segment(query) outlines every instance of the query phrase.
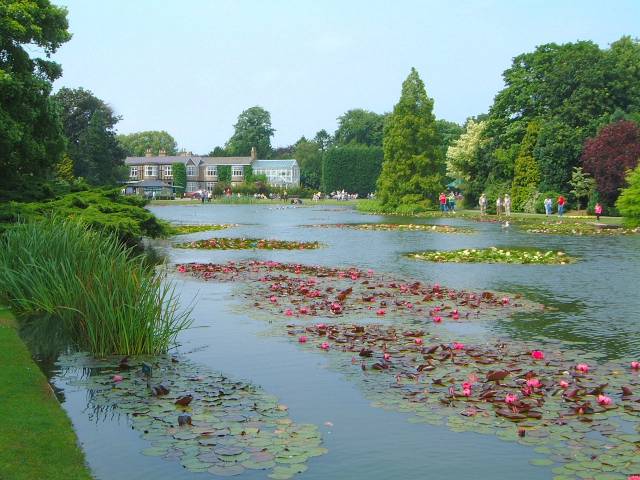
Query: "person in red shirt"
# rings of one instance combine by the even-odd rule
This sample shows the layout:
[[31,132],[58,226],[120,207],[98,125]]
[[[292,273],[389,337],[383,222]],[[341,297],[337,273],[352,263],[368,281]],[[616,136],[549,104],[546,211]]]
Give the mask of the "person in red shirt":
[[446,212],[447,210],[447,198],[444,192],[442,192],[439,197],[440,207],[442,213]]
[[563,215],[566,202],[565,197],[564,199],[563,195],[560,195],[557,200],[558,210],[558,215],[561,216]]

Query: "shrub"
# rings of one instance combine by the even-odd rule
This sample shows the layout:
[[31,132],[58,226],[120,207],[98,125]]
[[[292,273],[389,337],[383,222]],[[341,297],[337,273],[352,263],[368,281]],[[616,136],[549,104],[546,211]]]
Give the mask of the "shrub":
[[627,227],[634,228],[640,226],[640,165],[626,175],[626,180],[628,187],[623,189],[617,201],[616,206],[620,213],[624,218],[624,222]]
[[36,322],[38,318],[53,317],[59,320],[61,328],[71,333],[80,347],[100,356],[111,354],[156,354],[166,352],[179,332],[190,324],[189,312],[180,312],[173,286],[144,261],[143,256],[135,256],[131,250],[122,245],[116,236],[107,232],[87,228],[81,223],[56,217],[41,221],[16,224],[7,230],[0,240],[0,300],[8,304],[20,316]]
[[372,147],[356,144],[331,148],[325,154],[322,164],[322,190],[327,193],[332,191],[343,190],[363,196],[376,191],[376,183],[382,167],[383,152],[381,147]]
[[178,187],[176,191],[181,198],[186,191],[187,182],[186,167],[182,162],[172,163],[173,186]]
[[229,184],[231,181],[231,166],[229,165],[222,165],[217,167],[218,178],[218,182],[222,184]]

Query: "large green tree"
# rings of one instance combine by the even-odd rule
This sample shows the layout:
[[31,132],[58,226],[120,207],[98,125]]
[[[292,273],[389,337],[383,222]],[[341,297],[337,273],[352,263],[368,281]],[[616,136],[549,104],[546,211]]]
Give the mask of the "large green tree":
[[321,147],[317,142],[308,140],[303,137],[295,144],[294,157],[298,162],[301,178],[301,182],[304,186],[315,189],[320,188],[322,173],[322,165],[323,153]]
[[65,134],[67,141],[67,151],[74,164],[74,174],[79,177],[83,177],[93,184],[100,184],[111,183],[118,178],[126,154],[117,141],[115,130],[115,126],[120,119],[109,105],[97,97],[90,91],[82,88],[70,89],[65,87],[60,89],[54,96],[60,110]]
[[378,182],[378,197],[385,207],[396,208],[401,205],[409,205],[423,202],[425,206],[436,200],[438,193],[443,187],[444,172],[445,166],[433,111],[433,100],[427,96],[424,84],[414,67],[403,84],[400,99],[396,105],[385,126],[383,147],[384,153],[384,162]]
[[338,145],[345,145],[355,143],[371,146],[382,146],[384,124],[386,116],[362,109],[351,109],[338,118],[338,127],[334,135],[334,142]]
[[364,196],[375,191],[377,178],[381,170],[383,155],[382,147],[376,146],[369,146],[362,144],[352,143],[345,146],[334,146],[325,153],[322,165],[322,190],[327,193],[339,190],[344,190],[350,193],[357,193]]
[[626,225],[633,228],[640,227],[640,164],[635,169],[628,172],[626,179],[627,187],[623,189],[617,200],[616,206],[624,218],[625,224]]
[[[11,192],[19,191],[24,185],[46,177],[54,171],[55,165],[61,161],[64,150],[64,139],[55,106],[50,98],[52,82],[61,76],[62,70],[58,64],[50,60],[50,56],[72,36],[68,31],[67,12],[65,8],[52,5],[49,0],[2,0],[0,4],[0,198]],[[32,58],[29,52],[40,52],[43,57]]]
[[116,137],[119,143],[128,156],[144,156],[149,148],[153,155],[158,155],[161,150],[165,151],[167,155],[176,155],[177,151],[177,142],[169,133],[164,131],[145,131],[119,135]]
[[520,146],[518,156],[516,159],[514,169],[514,176],[511,191],[512,207],[514,211],[523,211],[526,205],[536,193],[540,180],[540,169],[536,160],[533,156],[533,151],[537,141],[540,129],[540,123],[534,120],[530,122],[527,128],[526,133]]
[[271,139],[275,131],[272,127],[270,113],[260,106],[255,106],[241,112],[234,127],[234,133],[225,146],[225,150],[229,156],[246,156],[250,155],[252,147],[256,147],[258,158],[269,158],[272,152]]
[[442,119],[438,119],[436,122],[436,128],[441,141],[440,148],[441,149],[443,158],[445,158],[450,145],[454,143],[465,131],[464,127],[456,123]]

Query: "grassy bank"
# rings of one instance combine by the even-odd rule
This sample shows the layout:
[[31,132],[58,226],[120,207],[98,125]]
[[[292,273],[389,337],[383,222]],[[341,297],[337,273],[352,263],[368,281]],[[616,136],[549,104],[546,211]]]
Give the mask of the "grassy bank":
[[29,352],[17,333],[14,320],[9,311],[0,307],[0,390],[3,412],[0,439],[0,478],[10,480],[32,480],[36,479],[59,480],[82,480],[92,478],[85,462],[70,421],[58,403],[42,372],[33,361]]

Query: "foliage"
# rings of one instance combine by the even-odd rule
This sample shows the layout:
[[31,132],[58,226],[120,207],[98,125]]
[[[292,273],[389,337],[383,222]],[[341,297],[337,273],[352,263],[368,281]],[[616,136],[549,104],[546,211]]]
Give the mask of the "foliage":
[[232,170],[230,165],[221,165],[217,167],[218,181],[218,183],[222,184],[227,185],[231,182],[231,174]]
[[575,128],[558,120],[552,120],[543,124],[538,138],[538,142],[534,151],[534,155],[540,166],[541,175],[540,190],[562,190],[567,189],[573,167],[578,166],[584,138],[583,130]]
[[574,167],[571,180],[570,179],[569,184],[572,188],[571,193],[576,199],[578,203],[577,206],[579,210],[583,207],[581,201],[584,197],[588,199],[591,195],[595,188],[595,180],[587,173],[583,172],[582,167]]
[[68,194],[54,200],[42,202],[22,203],[10,202],[0,205],[0,227],[7,227],[6,223],[16,222],[22,220],[40,220],[55,215],[64,218],[72,218],[89,227],[115,234],[125,244],[132,246],[138,245],[142,236],[156,237],[168,234],[167,226],[150,212],[144,208],[146,201],[138,196],[121,196],[118,189],[114,190],[105,189],[103,190],[92,190]]
[[[65,8],[52,5],[49,0],[9,0],[0,3],[0,198],[9,190],[19,190],[30,183],[48,178],[62,158],[64,150],[64,140],[55,105],[50,98],[52,82],[61,76],[61,67],[48,59],[60,46],[72,37],[68,31],[67,12]],[[28,52],[41,52],[46,58],[31,58]]]
[[436,262],[473,263],[497,263],[520,264],[566,264],[571,263],[576,260],[568,256],[564,252],[558,251],[543,251],[526,248],[504,248],[493,247],[484,249],[467,249],[447,251],[431,251],[409,254],[409,257],[421,260]]
[[404,205],[423,203],[427,205],[434,201],[443,186],[444,172],[444,161],[439,147],[441,143],[436,127],[435,118],[433,114],[433,100],[427,96],[424,85],[416,70],[412,68],[411,72],[403,83],[401,96],[386,124],[384,134],[384,161],[378,183],[378,197],[383,205],[395,208]]
[[221,230],[236,226],[238,225],[227,224],[187,225],[180,224],[180,225],[171,224],[169,227],[171,235],[183,235],[207,231]]
[[221,250],[255,249],[274,250],[278,249],[291,250],[317,249],[321,246],[318,241],[309,242],[277,240],[248,238],[236,238],[220,237],[181,243],[174,245],[175,248],[191,248],[198,249]]
[[613,205],[619,194],[619,189],[625,185],[625,175],[627,170],[635,168],[640,158],[640,129],[636,123],[624,120],[603,127],[596,137],[587,139],[582,156],[582,161],[585,171],[591,174],[595,179],[600,197],[607,205]]
[[183,162],[172,163],[172,169],[173,183],[174,187],[182,187],[175,190],[181,197],[186,191],[187,181],[186,166]]
[[423,204],[406,204],[399,207],[395,207],[387,205],[382,205],[380,201],[376,199],[366,199],[364,200],[359,200],[356,205],[356,209],[360,212],[372,214],[388,214],[392,213],[400,215],[417,215],[415,214],[426,212],[428,208]]
[[298,162],[300,170],[301,182],[304,186],[315,189],[320,188],[322,176],[322,164],[323,152],[320,144],[314,141],[308,141],[304,137],[296,143],[294,157]]
[[225,146],[227,154],[233,156],[249,156],[253,146],[257,149],[258,158],[269,158],[272,150],[271,143],[271,138],[275,131],[272,127],[270,113],[261,107],[255,106],[241,112],[239,116],[237,122],[234,126],[234,133]]
[[244,178],[244,182],[250,184],[254,183],[255,181],[253,170],[253,167],[250,165],[245,165],[243,168]]
[[448,149],[465,131],[465,128],[456,123],[442,119],[438,119],[436,122],[436,128],[441,142],[440,146],[441,150],[442,158],[446,157]]
[[313,140],[319,147],[323,154],[333,143],[333,137],[324,129],[322,129],[316,133]]
[[544,191],[546,192],[541,192],[537,199],[535,203],[535,213],[541,214],[545,213],[544,200],[549,197],[553,203],[552,211],[556,211],[554,210],[557,209],[557,200],[561,195],[565,197],[565,199],[568,198],[568,194],[564,194],[554,191]]
[[540,173],[537,161],[533,156],[533,150],[537,141],[537,137],[540,129],[540,124],[536,121],[532,121],[527,127],[527,131],[520,146],[519,152],[515,162],[514,171],[514,176],[511,191],[512,207],[514,211],[523,211],[526,203],[536,193],[540,178]]
[[482,121],[477,122],[471,119],[467,122],[465,132],[461,134],[459,138],[452,143],[447,150],[446,157],[446,167],[447,175],[453,178],[464,180],[465,194],[470,196],[473,204],[484,188],[484,184],[478,186],[473,184],[478,181],[479,175],[480,150],[483,142],[483,134],[487,126],[486,122]]
[[431,233],[443,233],[447,234],[460,233],[472,233],[475,231],[470,228],[447,225],[439,224],[405,224],[371,223],[354,223],[352,224],[327,224],[313,225],[314,227],[327,228],[339,228],[372,231],[417,231]]
[[[11,415],[4,415],[2,431],[0,438],[0,477],[17,480],[47,479],[52,480],[89,480],[93,478],[85,464],[82,451],[78,444],[72,424],[51,390],[46,378],[39,367],[32,358],[32,354],[23,342],[16,328],[15,321],[7,310],[0,306],[0,365],[0,395],[3,400],[3,407]],[[51,448],[52,443],[56,445],[55,453]]]
[[162,131],[145,131],[118,135],[117,139],[121,147],[128,156],[144,156],[149,148],[153,155],[159,155],[160,151],[164,150],[167,156],[172,156],[177,154],[177,143],[173,137],[163,129]]
[[377,178],[380,172],[383,159],[383,152],[381,147],[353,144],[345,146],[334,146],[325,153],[322,165],[322,191],[328,192],[343,190],[363,196],[375,191]]
[[624,218],[625,225],[632,228],[640,226],[640,165],[628,173],[626,180],[628,185],[622,192],[618,198],[616,205],[620,213]]
[[74,167],[72,159],[68,155],[64,155],[61,162],[56,165],[56,178],[69,182],[72,182],[75,178],[73,174]]
[[97,185],[111,184],[120,179],[119,174],[126,153],[121,147],[116,138],[115,126],[121,118],[114,113],[111,107],[88,90],[82,88],[72,89],[63,87],[53,96],[60,109],[65,135],[67,139],[67,152],[74,164],[74,176],[82,177],[91,183]]
[[135,256],[121,244],[116,236],[86,228],[81,222],[52,218],[41,221],[17,224],[7,230],[0,240],[0,296],[19,316],[35,322],[47,317],[59,319],[59,327],[71,334],[82,349],[87,349],[96,356],[115,354],[156,354],[166,352],[179,332],[189,325],[188,312],[178,313],[179,306],[172,286],[139,256]]
[[335,145],[343,146],[353,143],[362,144],[370,146],[382,146],[384,125],[386,116],[362,109],[354,109],[348,111],[338,118],[338,127],[334,135],[333,140]]

